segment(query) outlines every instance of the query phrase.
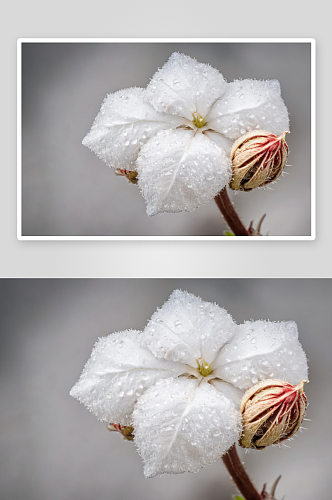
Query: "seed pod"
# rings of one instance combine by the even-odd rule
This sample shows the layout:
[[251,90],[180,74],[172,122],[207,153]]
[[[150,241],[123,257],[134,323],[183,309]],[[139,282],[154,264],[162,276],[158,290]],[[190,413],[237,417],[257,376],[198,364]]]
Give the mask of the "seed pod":
[[112,431],[116,431],[120,433],[125,439],[129,441],[133,441],[134,437],[134,428],[131,426],[124,426],[119,424],[111,423],[107,425],[108,430]]
[[295,386],[283,381],[274,379],[269,379],[261,382],[249,389],[244,395],[241,403],[240,410],[242,414],[243,432],[240,442],[241,446],[246,448],[263,449],[267,446],[278,443],[289,438],[295,434],[299,428],[303,420],[307,404],[307,400],[303,390],[303,386],[306,381],[302,381],[301,384]]
[[116,175],[120,175],[124,176],[128,179],[130,183],[137,184],[138,180],[138,175],[137,171],[133,170],[134,171],[130,171],[123,169],[116,169],[115,172]]
[[249,191],[257,187],[263,186],[277,179],[283,171],[288,155],[288,146],[285,140],[286,131],[280,137],[266,131],[258,130],[254,130],[245,134],[234,142],[230,155],[232,162],[233,177],[230,183],[230,187],[235,190]]

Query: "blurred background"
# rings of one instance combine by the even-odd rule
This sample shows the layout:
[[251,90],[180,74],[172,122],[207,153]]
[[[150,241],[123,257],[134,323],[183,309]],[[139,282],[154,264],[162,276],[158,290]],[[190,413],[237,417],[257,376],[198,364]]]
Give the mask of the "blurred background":
[[126,235],[207,236],[222,235],[227,227],[213,200],[191,213],[166,214],[150,217],[146,216],[144,200],[137,188],[115,174],[89,150],[80,143],[89,130],[105,96],[120,89],[134,86],[145,87],[156,70],[163,65],[174,51],[180,51],[216,68],[222,73],[227,81],[249,78],[262,79],[278,79],[281,84],[282,96],[290,112],[291,134],[287,136],[290,153],[284,175],[269,188],[246,193],[230,194],[246,226],[253,220],[257,223],[263,214],[268,213],[262,229],[263,234],[295,236],[311,235],[310,218],[311,201],[310,122],[310,43],[32,43],[24,43],[22,49],[22,130],[23,134],[22,175],[22,236],[121,236]]
[[280,473],[282,478],[277,490],[277,499],[308,500],[330,497],[331,446],[328,431],[330,427],[332,406],[330,389],[332,349],[331,334],[332,312],[331,308],[332,280],[315,279],[54,279],[2,279],[0,283],[1,361],[0,368],[1,376],[0,397],[2,410],[0,420],[1,435],[0,480],[1,499],[48,500],[125,500],[129,499],[160,500],[202,500],[230,500],[236,491],[221,461],[208,465],[197,474],[167,475],[150,479],[144,479],[141,460],[132,443],[126,442],[116,433],[112,433],[68,393],[77,380],[97,338],[129,328],[143,329],[154,311],[164,302],[175,288],[184,289],[226,308],[238,323],[251,319],[295,320],[299,328],[300,340],[309,360],[310,382],[305,388],[309,403],[306,417],[312,421],[304,422],[306,429],[284,447],[271,447],[263,451],[239,452],[259,489],[266,481],[270,486]]

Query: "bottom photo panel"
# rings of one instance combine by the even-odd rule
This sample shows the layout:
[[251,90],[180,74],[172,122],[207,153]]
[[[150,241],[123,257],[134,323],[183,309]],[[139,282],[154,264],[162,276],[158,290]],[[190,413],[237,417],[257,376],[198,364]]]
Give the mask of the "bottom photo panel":
[[331,420],[331,370],[332,279],[161,279],[0,279],[1,345],[1,497],[7,500],[132,500],[263,500],[307,500],[330,498],[331,447],[328,432]]

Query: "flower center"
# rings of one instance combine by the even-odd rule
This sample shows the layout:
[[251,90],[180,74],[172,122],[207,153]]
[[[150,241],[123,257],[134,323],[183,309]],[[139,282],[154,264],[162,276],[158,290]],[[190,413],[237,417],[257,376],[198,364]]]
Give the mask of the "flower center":
[[212,370],[209,364],[205,362],[202,358],[200,358],[197,360],[197,369],[200,374],[204,377],[208,376],[211,372]]
[[194,125],[198,128],[202,128],[205,124],[205,122],[204,118],[200,116],[197,112],[195,112],[191,115],[193,115],[193,121]]

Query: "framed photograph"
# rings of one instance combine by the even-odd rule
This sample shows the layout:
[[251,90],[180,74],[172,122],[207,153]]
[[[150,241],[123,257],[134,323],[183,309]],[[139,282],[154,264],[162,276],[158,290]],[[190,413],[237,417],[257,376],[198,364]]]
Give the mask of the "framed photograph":
[[18,39],[18,196],[17,237],[21,240],[46,240],[205,239],[230,241],[239,240],[315,240],[315,40],[286,39]]

